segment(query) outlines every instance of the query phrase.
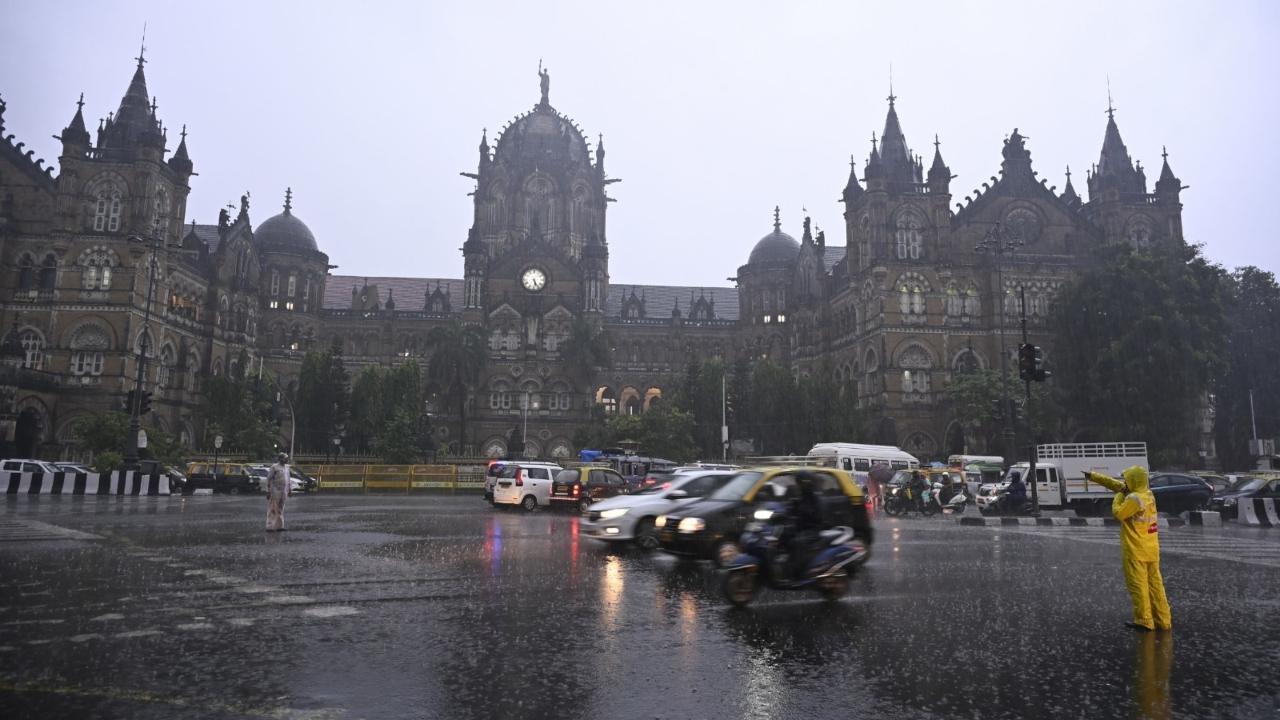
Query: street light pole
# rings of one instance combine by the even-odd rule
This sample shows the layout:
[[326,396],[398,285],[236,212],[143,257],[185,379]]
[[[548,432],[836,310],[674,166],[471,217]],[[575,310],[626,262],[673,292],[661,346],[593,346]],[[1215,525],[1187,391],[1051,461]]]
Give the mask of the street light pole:
[[995,307],[998,324],[998,349],[1000,360],[1000,383],[1002,402],[1002,435],[1006,460],[1012,463],[1016,458],[1015,432],[1012,425],[1012,408],[1008,385],[1007,354],[1005,348],[1005,292],[1003,284],[1002,269],[1005,255],[1010,255],[1019,247],[1025,243],[1019,238],[1011,237],[1003,229],[1001,223],[997,222],[994,226],[974,248],[977,253],[993,253],[993,263],[995,267],[997,288]]
[[138,451],[139,447],[140,413],[150,339],[150,316],[154,290],[155,277],[158,260],[156,256],[158,249],[158,238],[151,238],[151,254],[148,260],[148,283],[144,314],[143,332],[140,337],[140,351],[137,367],[135,389],[130,407],[130,418],[123,461],[123,468],[135,470],[139,467]]

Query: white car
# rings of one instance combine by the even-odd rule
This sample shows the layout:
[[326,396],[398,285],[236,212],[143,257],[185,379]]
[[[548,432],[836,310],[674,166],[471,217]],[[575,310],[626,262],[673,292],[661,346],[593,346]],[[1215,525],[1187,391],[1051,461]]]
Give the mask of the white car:
[[0,464],[0,470],[7,472],[41,473],[49,475],[62,471],[52,463],[33,459],[9,459]]
[[564,468],[554,463],[530,461],[510,461],[504,462],[494,478],[493,505],[517,505],[528,511],[533,511],[540,505],[549,506],[553,478]]
[[588,537],[610,542],[633,541],[644,549],[656,549],[660,543],[653,523],[657,516],[669,513],[679,506],[703,497],[727,483],[737,472],[706,470],[689,470],[675,473],[668,482],[633,494],[615,496],[593,504],[588,508],[585,518],[580,521],[580,530]]

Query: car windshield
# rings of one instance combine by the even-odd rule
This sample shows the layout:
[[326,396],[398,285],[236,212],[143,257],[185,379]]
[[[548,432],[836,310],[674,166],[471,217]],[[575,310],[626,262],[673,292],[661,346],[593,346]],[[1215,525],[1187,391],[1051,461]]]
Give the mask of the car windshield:
[[1231,488],[1231,492],[1252,492],[1258,489],[1264,484],[1264,480],[1257,478],[1240,478]]
[[733,477],[728,483],[707,496],[711,500],[740,500],[763,475],[758,472],[742,472]]

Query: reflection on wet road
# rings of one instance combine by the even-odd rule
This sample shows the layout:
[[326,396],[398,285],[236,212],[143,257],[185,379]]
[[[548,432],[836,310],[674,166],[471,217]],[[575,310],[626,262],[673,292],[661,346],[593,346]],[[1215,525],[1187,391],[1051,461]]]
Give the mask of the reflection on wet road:
[[[291,499],[288,532],[277,536],[261,533],[262,498],[16,498],[0,508],[0,524],[32,528],[30,537],[0,544],[0,717],[615,718],[1079,717],[1083,718],[1275,716],[1280,700],[1272,670],[1280,659],[1280,628],[1272,622],[1280,570],[1267,564],[1267,549],[1280,554],[1280,537],[1235,530],[1171,530],[1164,570],[1178,628],[1173,636],[1132,634],[1122,627],[1128,608],[1115,545],[1103,534],[959,527],[938,518],[881,522],[871,561],[842,602],[827,604],[808,594],[766,593],[747,611],[729,610],[711,567],[625,549],[611,550],[581,536],[573,514],[494,511],[475,497],[335,496]],[[1234,562],[1229,550],[1237,545],[1248,549]]]

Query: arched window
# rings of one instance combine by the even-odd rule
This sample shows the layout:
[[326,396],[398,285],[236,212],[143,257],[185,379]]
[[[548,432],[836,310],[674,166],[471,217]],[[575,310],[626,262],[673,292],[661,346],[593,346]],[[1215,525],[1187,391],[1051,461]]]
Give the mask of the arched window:
[[511,405],[511,398],[510,387],[507,381],[502,379],[497,379],[491,384],[489,400],[490,408],[494,410],[510,409]]
[[926,294],[930,288],[924,277],[916,273],[904,273],[899,280],[900,310],[906,322],[923,322],[926,318],[927,305]]
[[175,364],[175,353],[173,347],[169,344],[165,344],[161,350],[158,363],[157,378],[157,387],[162,389],[170,386],[171,381],[172,369]]
[[311,292],[312,288],[311,283],[311,279],[308,275],[304,280],[302,300],[302,308],[303,312],[309,312],[310,308]]
[[81,252],[76,264],[81,267],[82,279],[82,287],[87,290],[105,290],[110,288],[113,272],[113,267],[118,263],[114,252],[102,246],[96,246]]
[[42,290],[53,290],[56,284],[57,266],[57,262],[55,257],[51,252],[44,257],[39,276],[39,288]]
[[19,289],[32,289],[35,285],[36,276],[34,268],[34,258],[29,254],[23,254],[18,261],[19,273]]
[[596,390],[596,403],[602,406],[606,414],[616,414],[618,410],[618,402],[614,393],[610,387],[606,386],[602,386]]
[[273,297],[278,297],[280,288],[280,279],[278,271],[272,268],[270,279],[270,295]]
[[122,214],[122,194],[118,186],[110,183],[99,188],[95,196],[93,228],[95,232],[117,232],[120,228],[120,222]]
[[965,316],[976,317],[981,314],[981,305],[979,293],[976,284],[970,283],[966,288],[963,299],[963,307],[962,311]]
[[75,331],[71,338],[70,347],[72,351],[71,364],[71,370],[74,375],[83,376],[99,376],[103,373],[104,354],[110,347],[110,340],[106,332],[100,327],[96,325],[85,325]]
[[902,371],[902,390],[909,400],[913,396],[922,396],[930,391],[930,370],[933,364],[931,356],[924,348],[918,345],[910,345],[899,355],[898,364]]
[[25,352],[23,367],[38,370],[43,368],[45,341],[43,336],[36,328],[26,327],[21,330],[20,335],[21,343]]
[[959,318],[963,313],[963,300],[956,286],[952,283],[947,285],[946,292],[946,314],[951,318]]
[[923,256],[923,219],[917,211],[909,209],[899,213],[896,224],[896,250],[897,258],[901,260],[920,260]]
[[296,296],[297,279],[297,275],[291,273],[288,278],[287,291],[287,297],[292,298]]
[[154,237],[163,238],[168,231],[170,206],[168,195],[165,191],[159,190],[156,195],[153,209],[152,232]]

